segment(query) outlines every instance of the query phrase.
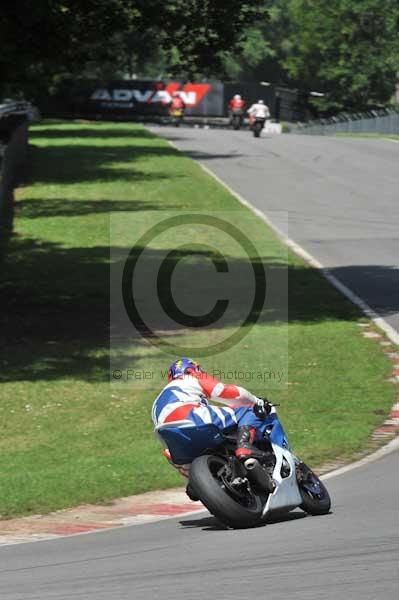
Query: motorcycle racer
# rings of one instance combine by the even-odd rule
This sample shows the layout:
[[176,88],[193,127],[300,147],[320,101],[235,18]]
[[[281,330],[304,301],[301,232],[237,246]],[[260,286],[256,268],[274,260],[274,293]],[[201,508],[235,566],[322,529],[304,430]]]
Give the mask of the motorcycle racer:
[[180,96],[178,92],[175,91],[172,95],[172,97],[171,101],[169,105],[169,112],[171,112],[174,110],[180,110],[184,111],[186,107],[185,103],[184,102]]
[[[267,400],[258,398],[244,388],[231,384],[225,384],[205,372],[198,363],[188,358],[182,358],[172,363],[168,371],[168,383],[154,401],[152,409],[152,418],[155,426],[165,423],[176,422],[183,420],[191,420],[196,427],[206,424],[213,424],[222,431],[237,428],[237,447],[234,454],[241,460],[258,456],[260,452],[253,444],[257,436],[257,430],[271,411],[272,407]],[[187,467],[173,464],[169,451],[165,449],[164,455],[183,475],[187,475]],[[209,403],[210,399],[226,405],[226,407],[219,407]]]
[[261,98],[260,100],[259,98],[258,102],[254,103],[247,111],[250,116],[250,117],[255,118],[266,119],[270,118],[270,112],[268,107]]
[[235,94],[228,104],[228,109],[231,113],[235,110],[244,110],[246,106],[246,103],[239,94]]
[[228,112],[230,121],[230,125],[237,131],[243,123],[243,119],[246,103],[239,94],[235,94],[233,98],[229,101],[228,106]]

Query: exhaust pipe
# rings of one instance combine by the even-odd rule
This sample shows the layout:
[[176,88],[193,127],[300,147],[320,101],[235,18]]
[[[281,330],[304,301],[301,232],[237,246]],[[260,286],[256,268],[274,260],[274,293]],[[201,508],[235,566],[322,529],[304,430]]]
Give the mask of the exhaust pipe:
[[272,479],[268,473],[263,469],[258,460],[253,458],[248,458],[244,463],[250,481],[260,489],[269,493],[274,493],[275,485]]

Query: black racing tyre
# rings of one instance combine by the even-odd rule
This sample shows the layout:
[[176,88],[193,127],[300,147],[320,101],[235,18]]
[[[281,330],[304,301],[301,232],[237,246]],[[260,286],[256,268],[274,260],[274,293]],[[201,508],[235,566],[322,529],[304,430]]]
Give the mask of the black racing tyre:
[[221,473],[228,462],[223,457],[212,455],[204,455],[195,459],[191,466],[189,479],[190,485],[201,501],[212,514],[223,523],[228,526],[236,529],[253,527],[260,523],[263,509],[263,504],[259,496],[244,489],[241,493],[233,492]]
[[254,136],[258,138],[260,137],[260,132],[261,134],[262,127],[261,123],[256,122],[254,126]]
[[300,463],[297,468],[297,473],[298,485],[302,499],[301,509],[305,512],[312,515],[323,515],[329,513],[331,506],[331,500],[328,492],[323,483],[305,463]]
[[240,128],[241,121],[240,117],[236,116],[234,117],[233,118],[232,125],[234,130],[239,130]]

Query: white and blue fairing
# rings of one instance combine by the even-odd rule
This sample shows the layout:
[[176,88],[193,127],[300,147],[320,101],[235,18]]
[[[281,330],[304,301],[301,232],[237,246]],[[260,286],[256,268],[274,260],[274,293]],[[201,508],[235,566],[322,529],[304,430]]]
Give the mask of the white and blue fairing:
[[[282,426],[275,413],[269,416],[266,422],[264,430],[268,433],[268,437],[275,455],[276,461],[272,476],[276,484],[276,487],[273,493],[269,495],[267,502],[263,511],[263,517],[266,517],[270,512],[274,510],[295,508],[303,502],[298,488],[296,474],[296,459],[289,449],[289,445]],[[288,477],[285,473],[283,478],[282,473],[283,462],[285,462],[285,467],[289,466],[289,472]]]

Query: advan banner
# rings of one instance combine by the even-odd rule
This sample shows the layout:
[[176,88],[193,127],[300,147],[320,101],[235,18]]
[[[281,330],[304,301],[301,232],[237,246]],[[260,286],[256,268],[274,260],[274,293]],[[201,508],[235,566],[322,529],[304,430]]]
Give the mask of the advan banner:
[[223,112],[223,85],[219,83],[184,83],[176,81],[170,81],[166,83],[158,81],[121,80],[108,82],[87,81],[77,85],[71,93],[70,104],[72,109],[75,113],[122,116],[126,118],[139,116],[166,115],[173,93],[177,92],[186,105],[186,114],[194,116],[221,116]]

